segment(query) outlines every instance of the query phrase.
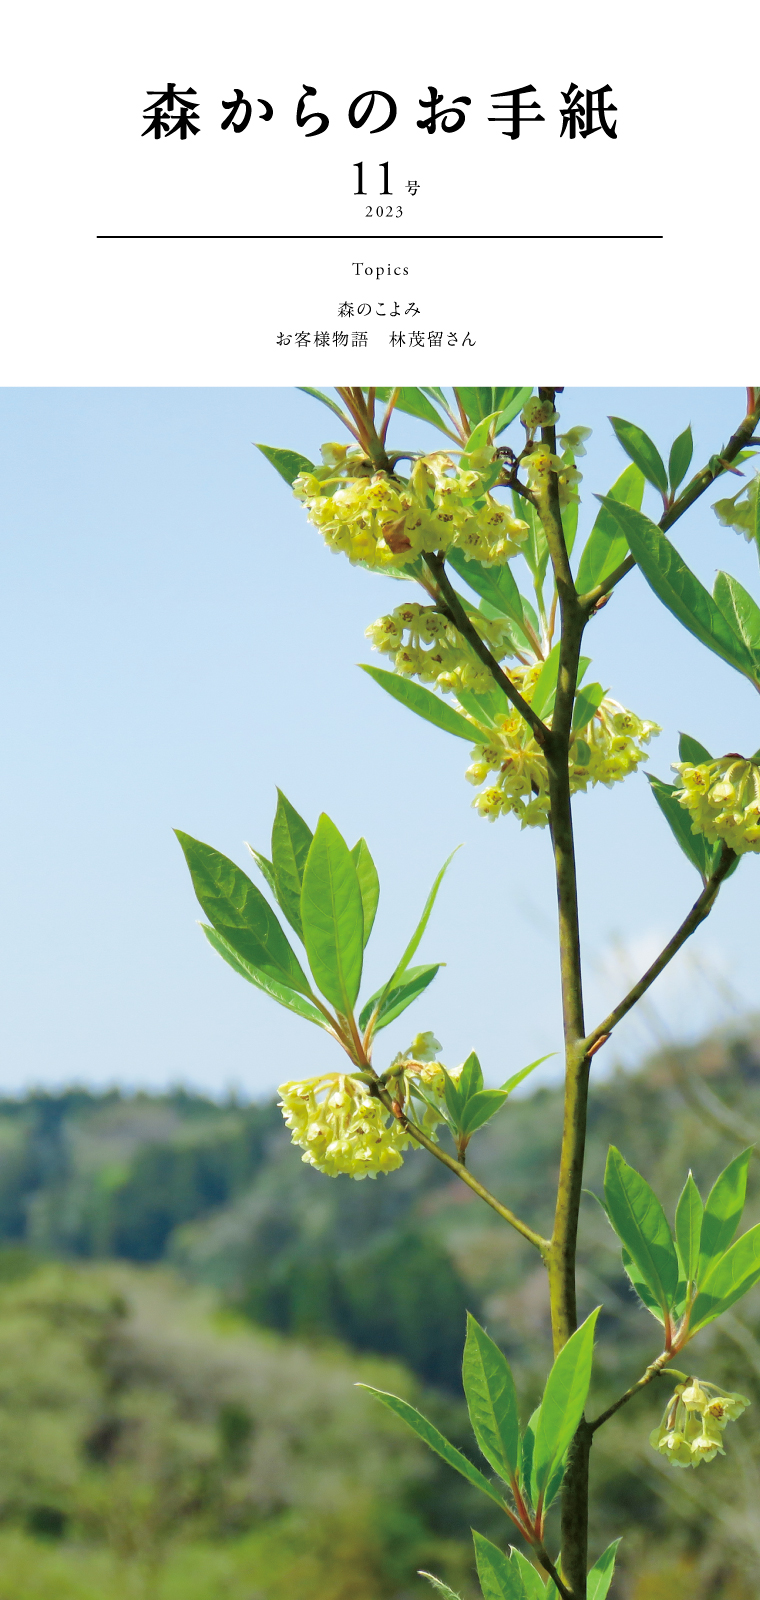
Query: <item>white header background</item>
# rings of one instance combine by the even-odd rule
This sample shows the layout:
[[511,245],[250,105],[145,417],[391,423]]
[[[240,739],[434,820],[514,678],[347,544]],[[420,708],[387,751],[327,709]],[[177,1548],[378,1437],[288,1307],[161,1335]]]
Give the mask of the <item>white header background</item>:
[[[760,345],[753,270],[760,235],[753,201],[760,11],[755,0],[738,0],[725,27],[718,9],[683,0],[526,5],[484,3],[477,8],[393,0],[382,6],[293,4],[278,7],[135,0],[126,8],[81,0],[65,6],[48,2],[16,7],[6,26],[1,95],[4,147],[1,382],[10,385],[134,385],[533,381],[536,373],[563,383],[744,384],[759,373]],[[619,137],[559,138],[561,94],[573,81],[585,89],[611,84]],[[142,138],[148,93],[170,82],[197,90],[202,132],[191,140]],[[390,325],[373,308],[396,298],[421,308],[414,327],[471,334],[472,348],[390,349]],[[370,302],[367,349],[277,347],[277,332],[345,329],[336,312],[341,300]],[[518,141],[503,136],[490,96],[533,82],[546,122],[525,125]],[[352,98],[370,88],[388,90],[399,104],[396,123],[385,135],[349,128],[346,112]],[[415,126],[430,83],[447,97],[472,97],[462,132],[430,135]],[[365,161],[365,188],[386,159],[401,219],[365,219],[366,201],[354,196],[357,160]],[[274,104],[274,118],[221,133],[221,102],[237,88]],[[346,239],[98,239],[103,234],[339,234]],[[319,91],[310,104],[331,116],[330,130],[313,139],[295,126],[295,107],[306,83]],[[663,235],[663,239],[440,239],[448,235]],[[373,268],[408,268],[407,274],[356,275],[354,261]],[[408,178],[421,184],[414,198],[404,192]]]

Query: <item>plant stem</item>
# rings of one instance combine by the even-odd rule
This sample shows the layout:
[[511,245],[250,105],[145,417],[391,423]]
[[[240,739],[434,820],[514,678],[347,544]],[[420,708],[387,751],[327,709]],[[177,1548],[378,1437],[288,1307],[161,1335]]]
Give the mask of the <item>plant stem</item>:
[[582,1047],[588,1054],[596,1043],[604,1036],[608,1036],[614,1028],[642,997],[688,939],[706,918],[712,909],[722,884],[735,859],[735,853],[724,844],[719,863],[714,873],[675,934],[657,958],[619,1004],[610,1013],[582,1042]]
[[549,1248],[549,1242],[523,1222],[518,1216],[496,1199],[473,1175],[463,1163],[451,1156],[425,1134],[423,1130],[407,1116],[403,1109],[394,1110],[392,1098],[387,1092],[377,1087],[375,1091],[386,1106],[397,1118],[419,1144],[453,1172],[477,1195],[539,1251],[545,1262]]
[[[632,1398],[647,1386],[655,1378],[661,1376],[664,1370],[669,1364],[671,1358],[669,1352],[665,1351],[650,1364],[641,1378],[634,1384],[615,1402],[591,1422],[588,1426],[591,1436]],[[671,1375],[681,1380],[684,1375],[674,1370]]]
[[[699,471],[659,520],[658,527],[665,533],[711,485],[722,473],[709,464]],[[749,442],[760,420],[760,390],[748,391],[748,412],[718,459],[730,464]],[[589,615],[598,604],[636,564],[634,558],[629,555],[606,579],[580,598],[580,604]]]
[[445,558],[439,554],[425,554],[423,558],[436,584],[439,595],[439,607],[462,635],[478,658],[492,675],[498,685],[530,726],[539,745],[544,748],[550,736],[547,727],[523,697],[495,659],[471,622],[450,582],[445,569]]
[[[548,1261],[552,1330],[556,1356],[576,1328],[576,1252],[586,1135],[589,1059],[585,1048],[581,960],[576,872],[569,775],[569,746],[581,643],[586,617],[578,602],[563,533],[557,474],[553,473],[539,507],[554,572],[561,617],[560,661],[551,732],[545,748],[549,779],[551,828],[558,902],[560,968],[565,1048],[565,1086],[563,1130],[554,1227]],[[573,1600],[585,1600],[588,1535],[588,1481],[591,1432],[583,1419],[570,1447],[562,1494],[562,1573]],[[554,425],[542,429],[542,441],[553,454],[557,453]],[[539,398],[554,404],[555,390],[539,388]]]

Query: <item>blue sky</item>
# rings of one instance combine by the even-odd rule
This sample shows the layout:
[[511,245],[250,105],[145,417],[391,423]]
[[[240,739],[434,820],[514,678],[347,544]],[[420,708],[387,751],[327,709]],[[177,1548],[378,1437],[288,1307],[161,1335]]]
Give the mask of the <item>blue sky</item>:
[[[156,1086],[182,1081],[221,1094],[232,1085],[254,1095],[333,1063],[330,1042],[237,979],[206,946],[173,826],[184,828],[246,864],[245,840],[267,851],[277,783],[311,823],[326,809],[350,840],[364,832],[379,866],[382,888],[378,925],[368,952],[367,993],[388,976],[443,858],[461,841],[420,956],[449,963],[427,995],[382,1037],[391,1054],[418,1028],[434,1028],[450,1065],[475,1046],[491,1082],[560,1044],[549,836],[505,818],[490,826],[471,810],[467,747],[406,714],[355,667],[372,656],[363,629],[400,599],[398,586],[329,555],[285,486],[252,446],[255,439],[315,454],[338,427],[320,405],[293,389],[153,389],[1,390],[3,482],[4,821],[2,831],[1,1091],[72,1082]],[[575,806],[590,1024],[672,932],[700,888],[639,776],[579,798]],[[593,622],[585,638],[591,673],[625,704],[663,725],[649,769],[667,778],[681,727],[716,751],[760,746],[760,701],[750,685],[684,633],[635,572]],[[684,1038],[757,1003],[756,915],[759,859],[752,857],[726,886],[713,917],[663,982],[643,1020],[624,1024],[600,1069],[635,1060],[656,1038]],[[743,390],[565,390],[562,423],[594,427],[585,463],[579,544],[594,517],[593,492],[605,492],[627,463],[606,419],[609,412],[640,423],[666,453],[674,436],[692,421],[697,465],[720,447],[744,413]],[[708,501],[732,490],[722,486],[679,523],[674,541],[708,587],[722,565],[759,594],[757,553],[715,520]],[[396,440],[433,438],[412,420],[398,420]]]

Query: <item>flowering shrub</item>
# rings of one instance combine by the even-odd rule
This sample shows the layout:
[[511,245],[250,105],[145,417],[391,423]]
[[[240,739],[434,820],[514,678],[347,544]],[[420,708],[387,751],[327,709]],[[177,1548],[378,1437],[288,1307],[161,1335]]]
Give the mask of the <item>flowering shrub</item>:
[[[759,441],[760,389],[752,387],[744,416],[727,444],[687,480],[693,451],[690,427],[675,438],[666,464],[644,430],[620,418],[609,419],[630,463],[605,496],[576,561],[580,473],[590,429],[576,424],[559,433],[556,389],[338,389],[340,403],[311,391],[341,415],[353,443],[325,445],[318,465],[288,449],[259,447],[287,482],[332,551],[416,588],[366,632],[393,670],[363,669],[396,701],[446,734],[468,742],[478,813],[548,829],[556,867],[566,1086],[554,1229],[547,1239],[481,1183],[468,1166],[468,1145],[538,1062],[519,1069],[498,1088],[487,1088],[476,1052],[450,1072],[439,1059],[433,1034],[421,1033],[385,1067],[376,1062],[377,1034],[428,991],[442,964],[412,965],[449,861],[440,871],[416,928],[385,984],[360,1003],[364,953],[378,907],[379,879],[365,840],[351,847],[325,814],[313,830],[280,793],[269,857],[252,852],[272,898],[304,948],[297,954],[267,896],[231,861],[198,840],[179,834],[212,945],[238,975],[331,1036],[346,1058],[339,1070],[282,1085],[282,1112],[305,1161],[328,1175],[357,1179],[392,1172],[416,1146],[438,1159],[536,1251],[547,1272],[555,1357],[538,1410],[524,1419],[507,1357],[470,1317],[462,1367],[465,1395],[479,1452],[495,1476],[491,1479],[402,1398],[378,1392],[378,1398],[503,1512],[532,1553],[507,1552],[475,1531],[475,1556],[485,1600],[605,1599],[612,1579],[617,1540],[588,1568],[587,1531],[589,1455],[595,1432],[667,1369],[678,1382],[651,1443],[675,1466],[708,1464],[722,1454],[726,1426],[748,1403],[672,1366],[680,1351],[760,1280],[760,1224],[735,1238],[745,1202],[749,1149],[720,1172],[705,1202],[689,1173],[671,1225],[647,1180],[610,1147],[601,1202],[621,1248],[621,1264],[642,1304],[660,1326],[662,1348],[626,1393],[587,1418],[597,1312],[577,1323],[575,1263],[592,1058],[712,909],[722,885],[745,855],[760,851],[760,754],[712,756],[693,736],[681,735],[678,787],[650,775],[651,790],[680,848],[701,878],[700,895],[658,958],[615,1008],[589,1030],[584,1018],[572,803],[574,796],[635,774],[658,727],[622,706],[601,683],[589,682],[581,643],[596,614],[635,566],[676,621],[760,691],[760,606],[735,578],[720,571],[710,595],[670,543],[669,530],[726,472],[737,473]],[[756,480],[715,506],[720,521],[760,544],[760,497]],[[389,445],[389,428],[406,413],[423,420],[447,440],[422,449]],[[657,524],[641,508],[647,484],[662,500]],[[562,1492],[560,1551],[546,1513]],[[440,1580],[423,1573],[447,1600],[457,1600]]]

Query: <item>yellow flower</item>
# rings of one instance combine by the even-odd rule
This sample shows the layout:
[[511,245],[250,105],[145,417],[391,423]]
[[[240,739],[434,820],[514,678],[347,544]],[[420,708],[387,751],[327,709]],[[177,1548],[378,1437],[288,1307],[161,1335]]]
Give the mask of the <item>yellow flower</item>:
[[[366,629],[366,635],[380,652],[393,655],[394,670],[405,675],[418,676],[423,683],[433,684],[443,692],[455,692],[461,688],[477,693],[488,693],[492,686],[491,676],[455,627],[433,607],[408,601],[388,616],[381,617]],[[503,659],[512,649],[506,621],[488,619],[478,612],[472,611],[471,619],[476,630],[497,660]]]
[[673,769],[680,774],[683,787],[676,792],[676,797],[691,814],[693,833],[702,833],[712,843],[723,841],[737,854],[760,851],[760,761],[731,754],[701,764],[675,763]]
[[[527,723],[516,710],[508,712],[488,734],[488,743],[478,744],[472,749],[473,762],[466,772],[467,780],[477,785],[485,781],[489,773],[497,773],[496,780],[473,801],[478,813],[492,821],[499,815],[511,813],[518,817],[522,826],[546,826],[549,819],[549,778],[546,760]],[[608,786],[628,776],[648,757],[643,747],[659,729],[655,723],[640,719],[606,695],[587,725],[574,730],[569,752],[570,792],[583,792],[600,782]],[[535,663],[532,667],[511,669],[510,676],[525,700],[530,704],[542,663]]]
[[402,1150],[410,1143],[410,1135],[361,1081],[344,1074],[328,1073],[299,1082],[289,1082],[280,1086],[281,1108],[293,1142],[304,1150],[303,1161],[330,1176],[346,1174],[358,1180],[393,1170],[403,1164]]
[[323,466],[298,475],[293,484],[294,495],[304,503],[309,520],[319,529],[330,549],[376,569],[403,568],[424,552],[433,552],[456,545],[468,556],[488,564],[501,564],[517,552],[529,533],[527,525],[494,500],[484,486],[492,480],[492,450],[482,451],[464,468],[442,450],[417,459],[409,479],[374,469],[361,452],[328,443],[323,448]]

